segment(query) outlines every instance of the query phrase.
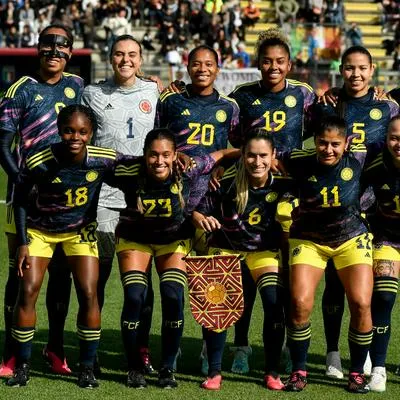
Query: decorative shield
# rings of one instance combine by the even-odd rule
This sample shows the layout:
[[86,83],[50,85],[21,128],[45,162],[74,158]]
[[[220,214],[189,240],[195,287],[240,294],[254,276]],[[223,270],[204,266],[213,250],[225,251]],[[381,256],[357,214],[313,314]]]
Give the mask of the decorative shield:
[[191,312],[196,321],[205,328],[216,331],[221,331],[228,328],[237,322],[243,312],[244,306],[242,284],[242,278],[240,266],[240,256],[236,255],[211,255],[207,256],[185,257],[187,272]]

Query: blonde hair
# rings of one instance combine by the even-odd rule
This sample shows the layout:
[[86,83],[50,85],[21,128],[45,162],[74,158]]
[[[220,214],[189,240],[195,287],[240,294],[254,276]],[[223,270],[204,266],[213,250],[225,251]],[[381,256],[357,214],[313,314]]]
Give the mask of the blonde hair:
[[258,39],[256,43],[254,52],[256,56],[257,62],[259,62],[260,53],[267,47],[272,46],[280,46],[284,48],[287,52],[290,60],[290,46],[288,38],[284,34],[279,28],[271,28],[265,31],[264,31],[259,34]]

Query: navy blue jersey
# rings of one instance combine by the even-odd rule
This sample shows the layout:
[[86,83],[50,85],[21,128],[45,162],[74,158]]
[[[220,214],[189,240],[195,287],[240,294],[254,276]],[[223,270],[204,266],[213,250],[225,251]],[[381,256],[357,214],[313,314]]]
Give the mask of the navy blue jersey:
[[293,177],[298,190],[299,205],[292,213],[293,223],[290,229],[290,237],[308,240],[335,248],[353,237],[368,231],[365,221],[361,216],[360,205],[360,196],[361,186],[360,181],[363,163],[367,152],[364,145],[351,146],[351,152],[346,152],[338,163],[333,166],[326,166],[319,163],[316,156],[315,150],[296,150],[291,153],[288,164],[289,171]]
[[395,247],[400,248],[400,172],[393,164],[392,158],[386,148],[379,156],[364,168],[363,179],[364,184],[372,187],[376,198],[376,205],[372,212],[368,217],[374,237],[374,242],[376,245],[383,244]]
[[244,135],[251,129],[257,127],[264,128],[273,135],[278,154],[302,147],[303,136],[305,124],[308,117],[308,112],[315,99],[315,95],[311,87],[304,83],[293,80],[287,79],[285,89],[277,93],[273,93],[267,90],[263,85],[262,81],[258,81],[239,85],[229,96],[235,99],[240,108],[240,119],[242,130],[239,135],[229,137],[230,141],[235,147],[239,147],[242,143]]
[[[134,242],[150,244],[167,244],[177,240],[190,238],[193,233],[193,228],[188,217],[188,201],[198,183],[199,176],[210,172],[215,163],[214,159],[207,155],[202,157],[194,157],[195,166],[188,171],[182,174],[182,180],[178,183],[172,176],[163,182],[158,182],[148,177],[142,161],[123,161],[117,166],[114,179],[119,188],[124,192],[127,208],[120,213],[120,219],[116,231],[116,236]],[[137,203],[139,194],[143,208],[143,213],[141,213]],[[180,191],[185,204],[182,208],[179,198]]]
[[279,176],[270,176],[269,181],[265,187],[255,189],[248,187],[248,200],[244,212],[239,215],[237,204],[235,200],[237,192],[235,182],[236,172],[236,165],[226,170],[220,182],[221,186],[218,191],[209,191],[196,209],[203,214],[213,216],[218,219],[222,226],[221,230],[214,231],[209,238],[208,244],[213,247],[241,251],[261,251],[266,250],[279,251],[281,227],[276,220],[277,205],[283,194],[287,191],[288,185],[287,181],[292,179]]
[[35,201],[28,206],[27,227],[53,233],[78,231],[96,220],[97,205],[100,191],[103,180],[111,184],[115,166],[119,156],[114,150],[92,146],[87,146],[87,155],[81,164],[65,166],[57,159],[61,144],[53,144],[45,149],[30,156],[26,160],[26,165],[21,172],[21,182],[16,186],[15,205],[27,205],[27,196],[33,187]]
[[62,78],[55,84],[49,84],[29,76],[25,76],[21,78],[8,89],[0,105],[0,131],[10,132],[16,135],[17,141],[16,151],[17,163],[20,167],[22,161],[29,155],[38,151],[39,149],[60,141],[57,126],[57,117],[60,110],[64,107],[73,104],[79,103],[83,87],[83,80],[78,76],[67,73],[63,73]]
[[239,117],[239,108],[234,99],[221,95],[216,91],[207,99],[202,100],[202,96],[195,96],[190,93],[190,84],[184,93],[178,94],[168,91],[160,96],[157,106],[155,125],[157,127],[168,127],[175,135],[177,143],[177,150],[191,156],[200,156],[204,154],[210,154],[211,152],[227,148],[228,142],[228,135],[238,129]]
[[351,138],[351,143],[356,144],[365,144],[369,152],[372,151],[376,154],[381,150],[384,144],[388,125],[391,118],[399,113],[399,106],[394,100],[374,100],[374,89],[372,87],[365,96],[357,98],[348,96],[342,89],[339,95],[337,108],[330,105],[326,106],[322,104],[315,105],[312,119],[317,124],[323,115],[338,115],[345,120],[347,127],[347,133]]

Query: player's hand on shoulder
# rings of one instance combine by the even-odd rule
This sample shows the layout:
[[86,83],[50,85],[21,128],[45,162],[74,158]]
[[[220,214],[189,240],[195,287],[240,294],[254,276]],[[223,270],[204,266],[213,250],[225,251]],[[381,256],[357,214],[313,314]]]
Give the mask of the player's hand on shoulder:
[[196,228],[199,229],[203,230],[208,233],[210,233],[221,228],[221,224],[220,223],[215,217],[211,216],[206,216],[196,211],[194,211],[192,216],[193,222]]
[[176,81],[171,82],[169,86],[165,89],[165,91],[169,91],[178,94],[182,93],[185,89],[186,85],[185,82],[178,80],[174,80]]
[[322,103],[325,105],[330,105],[334,107],[336,107],[340,90],[340,88],[335,87],[329,89],[321,96],[319,96],[317,101],[318,103]]
[[225,171],[224,167],[220,166],[218,166],[212,171],[211,176],[209,182],[208,187],[210,191],[216,191],[219,189],[220,185],[220,181]]

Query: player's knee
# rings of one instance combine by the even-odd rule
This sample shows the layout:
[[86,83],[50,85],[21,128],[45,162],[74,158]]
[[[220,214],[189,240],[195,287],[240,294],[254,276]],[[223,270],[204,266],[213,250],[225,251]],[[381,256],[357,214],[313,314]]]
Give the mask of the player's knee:
[[371,300],[369,296],[361,295],[353,299],[349,299],[349,305],[350,311],[352,318],[360,319],[370,314],[371,310]]
[[294,324],[301,324],[306,322],[309,320],[312,310],[312,300],[305,296],[293,296],[291,303],[291,308],[290,312],[292,320]]

